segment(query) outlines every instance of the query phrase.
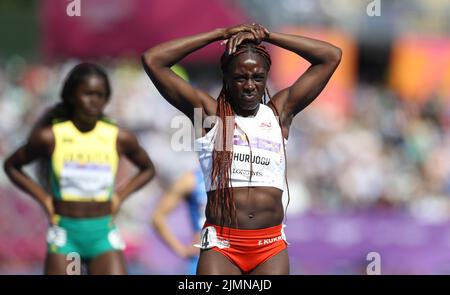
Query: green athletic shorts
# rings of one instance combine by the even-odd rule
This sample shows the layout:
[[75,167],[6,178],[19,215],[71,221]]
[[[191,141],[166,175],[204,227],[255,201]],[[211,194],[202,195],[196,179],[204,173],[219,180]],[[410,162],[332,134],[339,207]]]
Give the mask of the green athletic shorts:
[[82,259],[90,259],[109,251],[122,250],[126,247],[116,227],[112,222],[112,216],[110,215],[92,218],[73,218],[57,215],[54,218],[56,224],[48,228],[47,237],[48,253],[53,253],[66,254],[74,252],[78,253]]

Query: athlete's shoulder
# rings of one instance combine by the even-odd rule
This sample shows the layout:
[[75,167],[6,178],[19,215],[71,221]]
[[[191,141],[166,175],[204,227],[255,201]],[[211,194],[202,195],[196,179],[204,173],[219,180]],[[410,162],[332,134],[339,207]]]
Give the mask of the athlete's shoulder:
[[44,126],[46,127],[41,127],[36,129],[30,134],[30,138],[34,138],[43,140],[44,141],[53,140],[54,138],[54,134],[52,128],[52,126]]
[[137,140],[137,135],[136,137],[135,133],[130,130],[126,128],[120,127],[117,126],[118,130],[118,140],[124,141]]
[[46,152],[48,151],[50,152],[53,150],[55,142],[55,137],[52,128],[52,126],[47,126],[45,127],[41,127],[36,129],[32,131],[28,139],[28,141],[27,145],[32,149],[38,150]]
[[107,117],[105,116],[100,119],[100,123],[101,122],[107,125],[113,126],[119,128],[119,126],[116,120],[112,119],[113,118]]
[[131,131],[127,129],[123,128],[118,128],[117,141],[119,153],[133,152],[137,152],[139,150],[140,146],[137,136]]

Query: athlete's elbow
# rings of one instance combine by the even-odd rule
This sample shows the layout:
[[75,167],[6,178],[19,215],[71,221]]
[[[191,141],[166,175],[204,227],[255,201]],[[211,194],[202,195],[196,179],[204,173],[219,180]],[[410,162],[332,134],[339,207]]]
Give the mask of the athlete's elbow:
[[150,48],[143,53],[141,57],[143,62],[146,64],[152,64],[154,61],[155,57],[154,50],[151,48]]
[[141,57],[141,60],[145,70],[146,70],[147,73],[153,69],[155,65],[156,58],[154,52],[153,54],[152,49],[148,49]]
[[160,228],[160,225],[162,222],[163,217],[162,216],[160,213],[156,212],[150,218],[150,223],[153,228],[158,229]]
[[4,162],[3,167],[3,169],[6,175],[10,178],[11,178],[12,172],[15,167],[11,158],[9,158]]
[[152,162],[145,170],[146,175],[147,173],[148,181],[151,181],[156,175],[156,171],[155,167]]
[[9,169],[9,166],[8,161],[5,161],[3,165],[3,169],[6,174],[8,175],[10,167]]
[[331,44],[325,44],[327,45],[321,47],[317,49],[316,54],[314,58],[311,62],[314,64],[318,65],[322,65],[331,66],[335,68],[338,66],[341,60],[342,56],[342,50],[338,47],[335,46]]
[[338,47],[331,45],[330,49],[327,54],[326,57],[327,64],[328,63],[334,65],[337,67],[341,61],[342,57],[342,49]]

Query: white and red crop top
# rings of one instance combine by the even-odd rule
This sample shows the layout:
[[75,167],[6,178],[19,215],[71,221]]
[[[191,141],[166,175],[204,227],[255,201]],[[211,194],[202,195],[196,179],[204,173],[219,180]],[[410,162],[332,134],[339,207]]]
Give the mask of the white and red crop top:
[[[283,191],[285,176],[285,157],[281,129],[278,120],[270,107],[260,104],[257,114],[252,117],[243,117],[235,115],[235,119],[236,127],[234,131],[233,144],[232,165],[230,179],[232,187],[248,187],[261,186],[276,187]],[[206,135],[195,140],[195,147],[199,157],[200,166],[201,166],[205,180],[206,191],[210,191],[215,190],[214,184],[211,186],[212,155],[214,144],[219,124],[215,124],[214,126]],[[250,141],[251,147],[251,159],[250,156],[250,150],[248,141]],[[252,177],[250,183],[250,172],[252,169]]]

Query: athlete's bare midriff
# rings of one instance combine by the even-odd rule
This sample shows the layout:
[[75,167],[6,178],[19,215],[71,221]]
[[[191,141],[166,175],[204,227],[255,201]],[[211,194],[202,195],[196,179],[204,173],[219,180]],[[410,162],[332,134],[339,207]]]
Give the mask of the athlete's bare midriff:
[[[241,188],[234,188],[233,193],[236,210],[237,224],[239,229],[258,229],[270,227],[278,225],[282,223],[284,215],[284,211],[282,201],[282,190],[272,187],[243,187]],[[213,209],[209,207],[210,202],[207,203],[206,214],[207,222],[211,224],[222,225],[220,210],[218,216],[214,215]],[[208,194],[208,200],[215,195],[216,191],[210,191]],[[223,224],[223,226],[232,227],[237,227],[229,224]]]
[[66,201],[62,201],[54,200],[55,213],[59,215],[76,218],[88,218],[99,217],[111,214],[111,202],[82,202]]

